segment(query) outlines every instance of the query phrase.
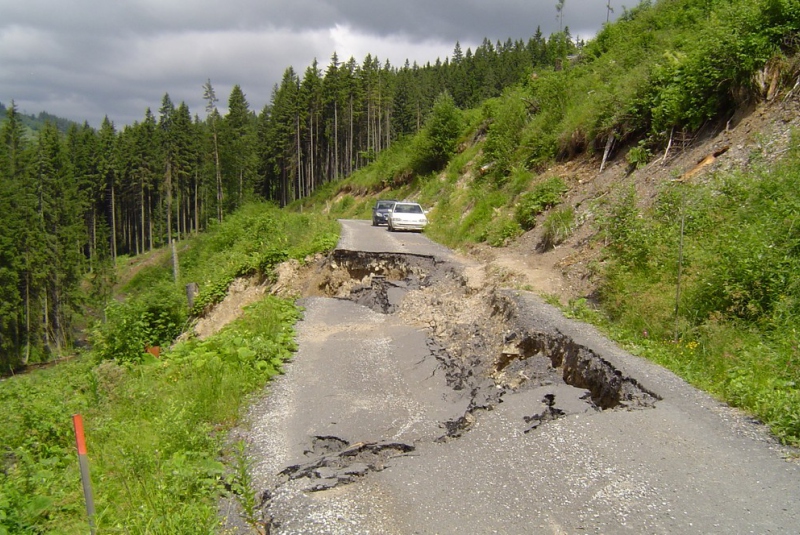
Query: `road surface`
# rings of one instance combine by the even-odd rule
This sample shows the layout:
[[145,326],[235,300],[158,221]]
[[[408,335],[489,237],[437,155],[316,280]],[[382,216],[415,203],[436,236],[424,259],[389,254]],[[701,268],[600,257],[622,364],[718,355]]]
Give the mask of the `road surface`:
[[[525,292],[507,292],[507,300],[516,307],[519,329],[550,334],[584,353],[590,350],[598,365],[612,368],[611,379],[623,377],[649,401],[638,406],[625,402],[603,410],[592,403],[587,388],[558,384],[547,379],[547,373],[561,374],[561,369],[544,370],[540,386],[505,390],[489,410],[472,410],[462,433],[448,433],[448,427],[475,406],[475,388],[455,389],[430,333],[394,314],[383,314],[346,300],[319,297],[304,299],[305,317],[298,325],[299,352],[265,397],[252,406],[247,437],[256,486],[263,494],[264,521],[272,533],[503,534],[544,533],[561,534],[584,533],[800,533],[800,466],[757,425],[668,372],[621,350],[588,326],[562,318],[558,311]],[[390,233],[365,221],[343,221],[340,250],[431,256],[451,263],[457,261],[450,252],[419,234]],[[472,377],[485,386],[490,379]]]

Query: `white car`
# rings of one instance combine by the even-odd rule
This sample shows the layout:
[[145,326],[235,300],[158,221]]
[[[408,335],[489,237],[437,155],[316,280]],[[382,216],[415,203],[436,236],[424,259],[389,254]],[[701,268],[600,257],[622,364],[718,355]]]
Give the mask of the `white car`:
[[387,222],[389,231],[404,230],[422,231],[426,226],[428,222],[424,211],[418,203],[410,202],[396,202],[392,210],[388,215],[388,220]]

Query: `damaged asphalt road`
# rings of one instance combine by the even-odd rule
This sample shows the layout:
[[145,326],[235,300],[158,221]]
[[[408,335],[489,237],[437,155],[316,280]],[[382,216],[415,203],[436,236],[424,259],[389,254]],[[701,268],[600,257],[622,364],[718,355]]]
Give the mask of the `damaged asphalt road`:
[[800,466],[758,424],[691,387],[666,370],[624,352],[587,325],[568,320],[530,293],[495,288],[472,266],[459,261],[450,252],[416,234],[397,234],[369,226],[369,221],[344,221],[339,249],[317,266],[313,284],[302,301],[306,313],[298,328],[299,351],[286,371],[250,409],[248,427],[242,430],[260,503],[256,525],[242,524],[231,512],[227,532],[312,533],[797,533],[800,523]]

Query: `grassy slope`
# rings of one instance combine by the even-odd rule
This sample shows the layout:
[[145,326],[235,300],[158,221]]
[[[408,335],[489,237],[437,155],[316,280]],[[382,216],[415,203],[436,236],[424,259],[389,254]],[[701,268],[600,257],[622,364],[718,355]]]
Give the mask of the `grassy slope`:
[[[186,304],[182,286],[190,280],[201,283],[200,307],[219,298],[220,289],[240,274],[261,274],[268,277],[275,258],[303,258],[309,254],[329,249],[337,240],[336,223],[322,216],[285,213],[270,205],[250,205],[204,235],[181,244],[181,282],[174,284],[168,254],[158,253],[135,260],[120,260],[127,301],[108,308],[108,322],[93,329],[94,351],[68,363],[0,382],[0,400],[6,418],[0,429],[0,533],[87,533],[87,528],[70,415],[79,412],[84,417],[97,511],[96,525],[101,533],[212,533],[218,528],[217,503],[219,496],[231,491],[241,497],[244,512],[253,509],[244,459],[237,447],[226,442],[226,431],[237,423],[250,394],[264,385],[294,351],[293,327],[300,311],[290,302],[270,297],[247,308],[244,316],[204,341],[189,339],[167,350],[171,338],[186,325]],[[143,354],[145,344],[164,345],[160,360]]]

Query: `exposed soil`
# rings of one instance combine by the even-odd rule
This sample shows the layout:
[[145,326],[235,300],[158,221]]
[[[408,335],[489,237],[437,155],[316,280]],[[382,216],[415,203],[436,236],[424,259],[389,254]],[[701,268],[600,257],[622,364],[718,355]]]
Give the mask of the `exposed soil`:
[[670,150],[657,153],[646,167],[631,172],[625,158],[628,147],[621,147],[607,164],[603,172],[599,172],[602,155],[583,155],[574,160],[558,163],[545,171],[546,176],[561,176],[570,188],[564,204],[574,207],[580,226],[566,242],[548,251],[542,250],[542,224],[501,249],[482,245],[470,247],[466,254],[486,264],[501,282],[509,286],[526,287],[538,294],[553,296],[565,303],[574,298],[592,296],[597,282],[592,278],[591,263],[600,259],[600,245],[593,239],[596,233],[593,223],[597,215],[597,201],[612,197],[633,184],[642,206],[650,204],[663,186],[673,180],[700,182],[707,180],[713,173],[723,171],[746,170],[754,166],[771,164],[788,150],[792,131],[800,129],[800,90],[787,96],[740,111],[724,123],[707,125],[693,136],[674,134]]

